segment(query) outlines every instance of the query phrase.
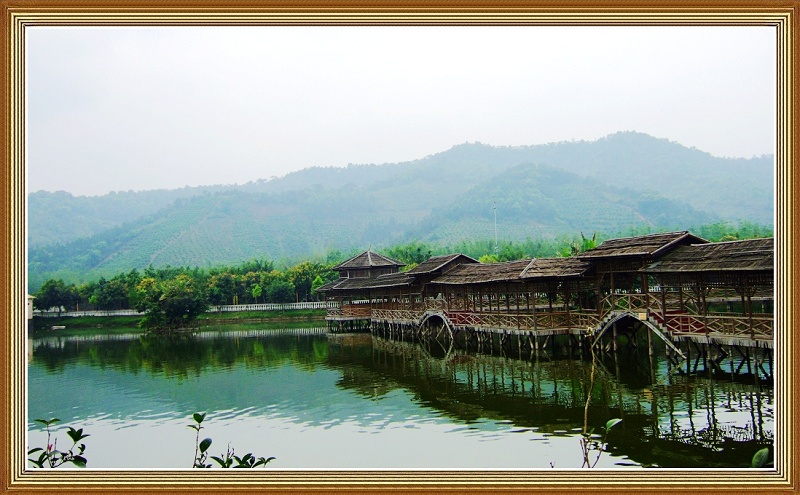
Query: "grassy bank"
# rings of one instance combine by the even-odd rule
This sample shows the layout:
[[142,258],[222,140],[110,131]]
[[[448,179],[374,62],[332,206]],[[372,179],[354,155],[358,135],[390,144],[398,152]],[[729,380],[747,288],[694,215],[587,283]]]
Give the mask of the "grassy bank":
[[113,316],[103,317],[99,316],[57,317],[41,317],[35,316],[33,319],[33,327],[35,332],[46,331],[50,331],[52,326],[64,326],[65,330],[59,330],[59,332],[69,329],[117,328],[138,328],[138,324],[141,319],[141,316]]
[[279,311],[254,311],[232,312],[218,312],[204,313],[198,318],[198,322],[202,324],[210,324],[222,322],[238,322],[242,321],[259,322],[278,322],[305,321],[324,320],[326,313],[326,309],[303,309],[301,310]]
[[[64,316],[51,318],[33,317],[33,336],[36,337],[56,334],[66,336],[97,334],[128,333],[142,331],[139,327],[140,316],[89,316],[69,317]],[[262,311],[211,313],[205,313],[199,316],[196,325],[201,327],[245,323],[286,323],[316,321],[324,320],[326,310],[307,310],[277,311]],[[54,326],[64,326],[64,329],[50,330]]]

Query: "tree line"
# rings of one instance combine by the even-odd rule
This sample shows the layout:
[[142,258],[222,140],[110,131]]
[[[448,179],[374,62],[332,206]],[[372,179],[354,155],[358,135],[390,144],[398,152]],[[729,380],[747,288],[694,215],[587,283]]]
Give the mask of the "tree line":
[[316,300],[316,288],[337,277],[332,268],[336,263],[303,262],[284,270],[276,269],[273,262],[264,260],[251,260],[235,266],[207,269],[169,266],[161,268],[148,267],[142,271],[134,269],[107,279],[102,277],[98,280],[80,284],[67,284],[61,279],[48,279],[34,295],[34,308],[41,310],[60,308],[71,310],[109,310],[128,309],[149,310],[148,304],[161,299],[172,299],[183,293],[188,300],[196,300],[201,306],[235,304],[266,303],[281,303]]

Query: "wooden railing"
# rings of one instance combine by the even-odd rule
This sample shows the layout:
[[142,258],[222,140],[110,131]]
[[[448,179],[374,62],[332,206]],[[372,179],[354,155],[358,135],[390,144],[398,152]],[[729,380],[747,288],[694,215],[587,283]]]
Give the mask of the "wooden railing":
[[344,305],[340,308],[334,308],[328,309],[326,317],[329,319],[336,318],[360,318],[367,319],[371,317],[372,311],[371,307],[368,305]]
[[570,329],[577,328],[585,329],[594,326],[600,322],[596,313],[563,312],[544,312],[533,314],[485,313],[465,312],[461,311],[457,312],[450,311],[445,313],[452,323],[457,326],[500,328],[516,329],[529,331],[538,330]]
[[664,317],[656,317],[672,335],[689,335],[722,336],[734,338],[759,339],[772,339],[774,334],[774,318],[766,315],[752,316],[708,315],[676,314],[668,314]]
[[378,309],[373,309],[371,317],[374,320],[381,320],[393,322],[414,323],[418,322],[424,313],[425,312],[412,310],[400,310]]
[[632,294],[611,294],[607,295],[601,299],[601,307],[604,314],[612,311],[635,311],[640,310],[645,311],[649,309],[660,307],[660,303],[654,294],[634,293]]
[[[440,311],[455,326],[483,328],[516,329],[525,331],[575,329],[583,330],[596,327],[613,314],[624,312],[647,316],[669,334],[678,336],[685,335],[723,336],[732,338],[755,339],[772,339],[774,330],[774,317],[763,314],[751,316],[729,313],[717,313],[710,315],[700,315],[691,307],[684,306],[681,311],[679,301],[671,294],[666,294],[663,299],[660,293],[609,294],[600,300],[600,311],[591,310],[587,311],[539,310],[528,312],[493,312],[467,311],[458,306],[448,306],[445,300],[427,300],[422,304],[416,303],[415,307],[399,308],[397,304],[370,305],[366,304],[354,304],[328,309],[328,317],[359,318],[413,324],[419,322],[427,310]],[[666,315],[662,309],[662,300],[666,302]]]
[[447,302],[443,300],[439,299],[426,299],[424,302],[424,306],[426,310],[436,309],[443,310],[447,308]]

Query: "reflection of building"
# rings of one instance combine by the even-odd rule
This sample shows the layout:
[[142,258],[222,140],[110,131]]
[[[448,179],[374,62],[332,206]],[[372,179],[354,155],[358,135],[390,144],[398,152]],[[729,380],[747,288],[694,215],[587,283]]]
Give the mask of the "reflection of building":
[[337,266],[341,278],[318,289],[340,306],[330,311],[327,318],[331,324],[352,326],[354,321],[377,328],[388,326],[418,329],[430,324],[476,333],[495,332],[530,337],[561,334],[600,336],[618,323],[642,325],[665,340],[676,338],[726,345],[772,347],[774,286],[774,242],[773,238],[712,243],[684,231],[608,240],[594,249],[570,258],[545,258],[484,264],[461,254],[434,257],[406,272],[397,271],[403,264],[368,251]]
[[368,344],[371,352],[363,357],[361,368],[353,367],[355,350],[331,342],[328,363],[343,371],[343,378],[337,385],[368,397],[389,393],[397,388],[409,391],[421,402],[465,423],[488,422],[499,424],[510,421],[518,433],[530,427],[541,433],[574,434],[584,426],[588,385],[593,374],[595,389],[604,392],[593,394],[587,417],[589,426],[602,425],[611,417],[623,418],[625,433],[610,436],[615,451],[636,462],[663,467],[731,466],[748,465],[755,451],[774,442],[773,389],[761,385],[674,374],[662,368],[659,376],[646,385],[633,385],[630,376],[649,370],[615,367],[612,356],[605,361],[577,360],[544,359],[531,361],[457,351],[446,357],[434,357],[427,348],[416,343],[375,338]]

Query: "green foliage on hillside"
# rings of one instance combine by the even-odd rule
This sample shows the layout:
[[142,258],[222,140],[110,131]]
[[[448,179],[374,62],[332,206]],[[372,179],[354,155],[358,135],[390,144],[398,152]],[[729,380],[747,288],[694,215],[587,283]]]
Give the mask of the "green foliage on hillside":
[[[493,147],[475,143],[460,144],[447,151],[406,163],[306,169],[277,179],[256,181],[245,185],[159,191],[115,193],[97,197],[74,197],[65,193],[32,193],[29,197],[29,284],[36,289],[48,279],[64,279],[82,283],[145,267],[195,266],[207,269],[265,257],[284,269],[306,259],[321,263],[339,261],[368,247],[387,248],[415,240],[430,244],[433,253],[495,236],[495,210],[499,237],[514,245],[513,252],[555,256],[566,237],[580,231],[614,233],[675,230],[697,230],[701,225],[721,223],[743,229],[750,224],[756,233],[771,229],[773,206],[773,158],[763,157],[746,160],[720,158],[664,140],[636,133],[619,133],[597,141],[514,147]],[[460,251],[478,256],[495,253],[493,249],[483,252],[466,245]],[[287,292],[285,287],[273,286],[273,293]],[[520,245],[540,242],[548,246]]]
[[494,228],[493,219],[496,210],[498,230],[505,238],[519,239],[534,233],[551,237],[576,230],[612,232],[628,226],[679,230],[716,220],[716,216],[698,211],[686,204],[649,193],[643,193],[602,184],[593,179],[583,178],[545,165],[521,164],[475,187],[448,208],[437,211],[418,226],[416,231],[420,237],[433,240],[442,239],[448,229],[475,237],[487,237],[487,230]]
[[51,192],[39,191],[28,194],[28,210],[30,229],[28,233],[29,246],[36,247],[60,242],[63,243],[93,235],[154,213],[172,204],[178,199],[231,188],[228,186],[207,186],[205,187],[186,187],[178,189],[166,190],[112,192],[102,196],[75,196],[63,191]]

